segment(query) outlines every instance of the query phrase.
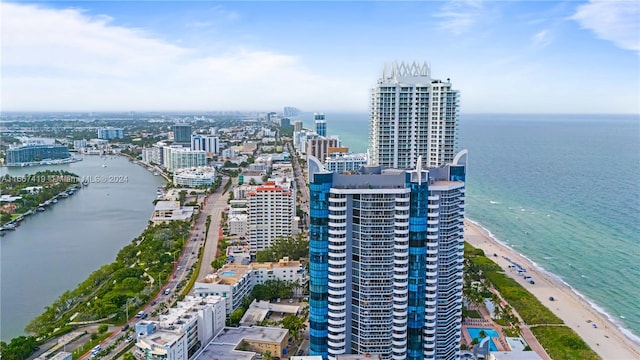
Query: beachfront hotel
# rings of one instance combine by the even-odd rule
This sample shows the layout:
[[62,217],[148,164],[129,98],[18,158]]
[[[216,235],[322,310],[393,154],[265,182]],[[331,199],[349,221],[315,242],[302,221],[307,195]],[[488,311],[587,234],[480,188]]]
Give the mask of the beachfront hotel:
[[459,92],[453,89],[449,79],[442,81],[431,78],[429,66],[425,63],[421,65],[415,63],[394,63],[385,67],[382,76],[372,90],[370,114],[371,118],[370,141],[371,155],[370,164],[379,165],[401,169],[415,169],[418,157],[422,156],[425,167],[435,167],[452,162],[456,152],[459,111]]
[[326,359],[336,360],[339,354],[379,354],[382,359],[458,359],[461,327],[464,207],[466,150],[456,155],[449,165],[422,170],[418,156],[414,170],[385,169],[381,166],[364,166],[357,174],[349,175],[326,171],[317,159],[310,157],[310,348],[309,355],[319,355]]

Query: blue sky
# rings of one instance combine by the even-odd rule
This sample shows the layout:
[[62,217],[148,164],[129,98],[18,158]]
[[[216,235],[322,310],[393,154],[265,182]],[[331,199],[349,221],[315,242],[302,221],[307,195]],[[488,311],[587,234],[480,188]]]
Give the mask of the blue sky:
[[278,110],[289,104],[307,111],[367,112],[369,91],[380,75],[385,63],[396,61],[428,61],[434,79],[449,79],[461,93],[461,112],[475,113],[640,113],[640,1],[550,1],[310,2],[264,2],[75,1],[0,2],[2,37],[1,98],[3,111],[206,110]]

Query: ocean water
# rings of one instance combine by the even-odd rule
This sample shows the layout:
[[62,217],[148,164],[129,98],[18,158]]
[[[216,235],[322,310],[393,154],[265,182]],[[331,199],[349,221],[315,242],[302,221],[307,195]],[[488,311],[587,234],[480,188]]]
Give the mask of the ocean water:
[[[558,277],[619,326],[627,336],[640,344],[640,308],[637,303],[640,298],[640,118],[636,115],[513,115],[463,114],[460,119],[459,147],[469,149],[466,216],[487,229],[498,239],[532,260],[536,265]],[[339,135],[343,146],[350,147],[352,151],[365,152],[368,144],[368,114],[326,114],[327,135]],[[306,128],[312,128],[313,114],[305,114],[293,118],[303,120]]]

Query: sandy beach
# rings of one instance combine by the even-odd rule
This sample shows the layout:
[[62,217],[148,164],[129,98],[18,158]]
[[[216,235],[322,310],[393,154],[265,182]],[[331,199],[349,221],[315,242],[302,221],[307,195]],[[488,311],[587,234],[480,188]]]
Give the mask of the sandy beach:
[[[496,241],[483,229],[469,221],[465,221],[465,240],[473,246],[484,250],[485,255],[505,269],[505,273],[517,281],[535,296],[554,313],[564,321],[567,326],[571,328],[597,353],[605,360],[614,359],[626,360],[640,359],[640,347],[629,339],[609,320],[594,309],[584,300],[574,293],[571,289],[561,282],[535,268],[532,263],[512,249],[502,245]],[[535,284],[531,284],[525,281],[523,277],[518,275],[516,271],[508,268],[509,262],[504,259],[505,256],[518,263],[526,269],[526,274],[533,277]],[[556,301],[548,300],[552,296]]]

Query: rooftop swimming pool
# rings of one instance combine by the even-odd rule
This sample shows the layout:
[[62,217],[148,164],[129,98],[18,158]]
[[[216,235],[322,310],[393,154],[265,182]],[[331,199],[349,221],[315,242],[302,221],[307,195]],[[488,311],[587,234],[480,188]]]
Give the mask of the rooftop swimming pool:
[[225,271],[220,274],[222,276],[228,277],[232,277],[236,274],[235,273],[234,271]]
[[[478,338],[479,338],[479,342],[481,340],[479,335],[480,331],[484,331],[486,336],[490,337],[491,338],[499,338],[499,334],[495,329],[489,328],[468,328],[466,329],[471,339]],[[498,350],[495,344],[492,339],[490,340],[489,349],[491,351],[496,351]]]

